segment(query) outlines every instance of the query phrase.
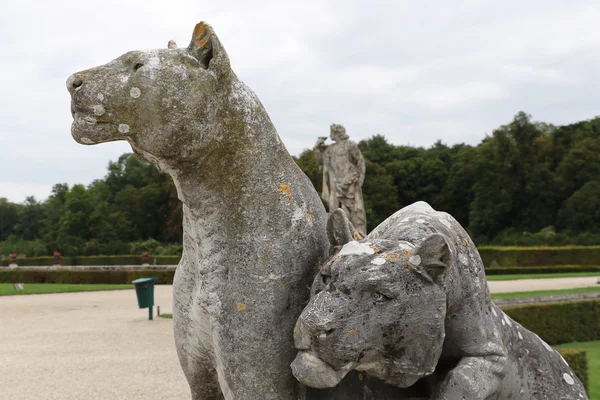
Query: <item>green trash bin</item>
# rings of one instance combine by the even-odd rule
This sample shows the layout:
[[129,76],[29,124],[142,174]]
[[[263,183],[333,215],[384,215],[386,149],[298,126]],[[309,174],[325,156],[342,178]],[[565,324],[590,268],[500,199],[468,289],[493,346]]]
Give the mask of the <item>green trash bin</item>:
[[149,308],[149,320],[153,320],[153,313],[152,308],[154,304],[154,283],[157,279],[153,277],[147,278],[140,278],[131,282],[135,285],[136,292],[139,308]]

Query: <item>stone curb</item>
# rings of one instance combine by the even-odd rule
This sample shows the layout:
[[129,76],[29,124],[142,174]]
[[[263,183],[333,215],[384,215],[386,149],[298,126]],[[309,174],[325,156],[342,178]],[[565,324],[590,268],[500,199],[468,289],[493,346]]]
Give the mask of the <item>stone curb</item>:
[[542,296],[525,298],[505,299],[501,299],[493,300],[494,303],[499,306],[510,305],[533,304],[550,302],[573,301],[580,300],[595,299],[600,298],[600,293],[590,293],[586,294],[557,295],[547,296]]
[[31,266],[14,268],[4,267],[0,267],[0,270],[38,271],[53,271],[60,270],[83,271],[120,271],[143,270],[175,270],[178,265],[108,265],[86,266],[64,266],[60,265],[58,266]]

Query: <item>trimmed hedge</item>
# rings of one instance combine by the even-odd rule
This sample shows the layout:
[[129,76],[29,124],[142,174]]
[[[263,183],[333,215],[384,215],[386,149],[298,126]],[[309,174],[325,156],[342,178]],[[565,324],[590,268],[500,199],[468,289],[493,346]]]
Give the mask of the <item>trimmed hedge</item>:
[[[529,330],[534,332],[549,344],[558,344],[574,342],[583,342],[600,340],[600,300],[585,300],[579,301],[535,304],[531,305],[505,306],[502,310],[513,319]],[[588,389],[588,378],[587,351],[583,349],[557,349],[584,385],[586,392]]]
[[536,333],[550,345],[574,342],[583,342],[600,340],[600,299],[537,304],[529,305],[504,306],[503,309],[506,314],[529,330]]
[[175,270],[146,270],[142,269],[138,270],[124,271],[105,270],[99,271],[77,271],[65,270],[43,271],[26,271],[18,270],[14,270],[0,271],[0,283],[57,283],[80,284],[129,284],[134,280],[143,277],[153,277],[157,278],[156,284],[172,284]]
[[[61,265],[69,266],[73,266],[77,265],[82,266],[113,265],[141,265],[141,255],[118,255],[116,256],[89,256],[61,257]],[[17,258],[17,265],[24,267],[27,266],[50,266],[54,265],[53,257],[33,257],[29,258]],[[181,256],[156,256],[150,258],[149,264],[154,264],[156,260],[156,265],[177,265],[180,260]],[[8,258],[0,261],[0,266],[8,266],[9,262]]]
[[600,266],[549,266],[527,267],[507,267],[489,268],[485,268],[485,275],[525,274],[534,274],[557,273],[587,272],[596,272],[600,273]]
[[[486,268],[532,266],[563,266],[567,265],[596,266],[600,265],[600,246],[543,247],[493,247],[486,246],[477,248]],[[88,256],[62,257],[61,265],[141,265],[141,255],[119,255],[117,256]],[[53,265],[53,257],[34,257],[17,259],[17,264],[21,266],[42,266]],[[157,265],[163,265],[178,264],[180,256],[158,256],[150,258],[150,264],[154,264],[155,259]],[[7,266],[9,261],[8,258],[0,260],[0,266]],[[533,272],[544,272],[537,270]]]
[[586,393],[589,389],[588,382],[588,374],[587,351],[584,349],[556,349],[562,356],[580,380],[584,386]]
[[559,247],[489,247],[485,246],[478,249],[485,266],[490,267],[500,266],[505,267],[530,266],[569,265],[600,265],[600,246],[581,246]]

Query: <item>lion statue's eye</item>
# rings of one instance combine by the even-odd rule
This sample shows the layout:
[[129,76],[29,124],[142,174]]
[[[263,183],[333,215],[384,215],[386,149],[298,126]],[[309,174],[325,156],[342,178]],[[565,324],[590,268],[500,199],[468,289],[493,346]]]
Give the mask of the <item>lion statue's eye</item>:
[[374,293],[372,293],[371,297],[373,298],[371,299],[377,302],[380,302],[384,300],[385,298],[385,296],[380,293],[376,292]]

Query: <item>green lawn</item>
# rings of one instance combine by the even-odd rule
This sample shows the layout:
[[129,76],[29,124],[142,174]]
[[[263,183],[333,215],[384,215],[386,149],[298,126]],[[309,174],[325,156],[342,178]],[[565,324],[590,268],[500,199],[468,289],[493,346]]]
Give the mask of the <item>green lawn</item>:
[[496,293],[491,295],[492,299],[503,299],[522,298],[542,296],[561,295],[579,294],[596,293],[600,293],[600,284],[599,286],[572,289],[552,290],[535,291],[525,292],[501,293]]
[[600,272],[572,272],[570,273],[551,273],[529,274],[518,274],[496,275],[492,275],[486,276],[488,281],[512,280],[531,279],[559,278],[572,277],[593,277],[595,276],[600,277]]
[[594,341],[592,342],[572,343],[554,346],[558,348],[578,348],[587,349],[588,369],[588,376],[589,388],[588,395],[591,400],[600,400],[600,341]]
[[91,291],[116,290],[127,289],[133,289],[133,285],[129,284],[30,284],[28,283],[24,284],[24,290],[15,290],[12,284],[1,283],[0,286],[0,296],[15,295],[34,294],[57,293]]

